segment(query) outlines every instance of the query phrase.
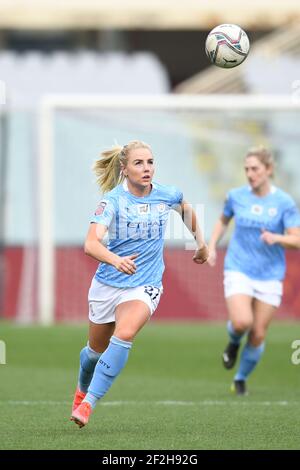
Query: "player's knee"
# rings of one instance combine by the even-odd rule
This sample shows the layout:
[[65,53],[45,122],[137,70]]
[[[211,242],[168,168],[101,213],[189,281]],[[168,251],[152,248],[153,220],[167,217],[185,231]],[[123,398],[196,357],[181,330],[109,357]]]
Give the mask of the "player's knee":
[[133,329],[129,327],[125,327],[127,328],[118,329],[115,330],[114,335],[115,336],[120,339],[124,341],[128,341],[129,342],[133,341],[134,338],[136,334],[136,331]]
[[255,347],[257,347],[261,345],[264,342],[265,338],[265,331],[263,330],[254,330],[250,332],[249,337],[250,344]]
[[233,322],[233,327],[236,332],[241,334],[248,330],[251,326],[251,321],[246,320],[242,319],[238,319]]

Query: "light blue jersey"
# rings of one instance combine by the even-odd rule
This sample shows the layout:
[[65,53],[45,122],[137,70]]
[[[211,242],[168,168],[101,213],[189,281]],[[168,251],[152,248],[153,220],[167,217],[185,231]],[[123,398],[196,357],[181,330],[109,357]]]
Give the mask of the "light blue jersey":
[[164,270],[163,253],[164,235],[170,210],[176,208],[182,201],[183,197],[182,192],[175,187],[156,184],[152,185],[151,193],[144,197],[137,197],[129,192],[126,181],[106,194],[100,203],[91,222],[105,225],[108,229],[108,249],[119,256],[123,257],[138,253],[139,255],[135,260],[137,269],[135,274],[129,275],[119,272],[115,267],[101,262],[94,277],[100,282],[115,287],[135,287],[145,285],[150,285],[160,288],[162,284],[162,277]]
[[275,233],[284,234],[287,228],[300,227],[300,214],[292,198],[286,193],[278,188],[272,186],[270,193],[263,197],[259,197],[254,194],[249,186],[234,189],[229,192],[225,202],[223,214],[227,217],[235,217],[235,229],[226,254],[224,268],[225,270],[238,271],[243,273],[255,280],[283,280],[286,270],[284,249],[280,244],[269,245],[260,239],[263,229]]

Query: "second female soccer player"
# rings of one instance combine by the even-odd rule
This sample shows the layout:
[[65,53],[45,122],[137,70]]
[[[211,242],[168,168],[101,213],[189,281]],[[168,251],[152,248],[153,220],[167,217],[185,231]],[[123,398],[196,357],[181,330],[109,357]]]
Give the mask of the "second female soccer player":
[[231,369],[235,365],[243,336],[248,334],[246,343],[242,351],[238,368],[232,387],[233,391],[239,395],[247,394],[246,381],[259,362],[264,351],[265,339],[268,327],[281,302],[285,272],[285,248],[300,248],[300,215],[292,196],[270,183],[274,172],[274,164],[272,155],[267,149],[258,147],[249,150],[245,157],[244,166],[249,185],[233,189],[228,193],[222,215],[215,225],[209,245],[210,254],[208,262],[212,267],[216,264],[216,247],[226,230],[231,219],[235,218],[235,229],[226,254],[224,268],[224,286],[227,308],[229,316],[228,327],[229,342],[223,354],[223,364],[226,369]]

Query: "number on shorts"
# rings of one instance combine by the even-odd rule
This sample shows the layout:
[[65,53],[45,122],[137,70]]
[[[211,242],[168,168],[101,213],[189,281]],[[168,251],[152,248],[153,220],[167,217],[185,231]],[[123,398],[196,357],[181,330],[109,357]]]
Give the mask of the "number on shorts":
[[144,292],[148,294],[150,297],[153,302],[157,297],[158,297],[160,293],[160,289],[152,286],[144,286]]

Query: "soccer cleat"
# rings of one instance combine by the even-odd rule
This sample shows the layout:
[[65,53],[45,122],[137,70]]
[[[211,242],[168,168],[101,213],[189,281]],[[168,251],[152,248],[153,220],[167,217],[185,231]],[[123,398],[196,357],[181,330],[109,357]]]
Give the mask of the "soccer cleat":
[[75,393],[73,402],[72,407],[72,413],[74,412],[81,403],[85,397],[86,395],[86,393],[85,392],[81,392],[77,386]]
[[246,382],[243,380],[234,380],[233,384],[231,386],[231,391],[237,395],[243,396],[248,395],[247,389],[246,386]]
[[222,357],[223,361],[223,365],[226,369],[230,369],[234,367],[237,358],[239,347],[241,345],[229,342],[226,348],[223,353]]
[[71,419],[71,421],[73,421],[81,428],[87,424],[89,420],[90,415],[92,411],[92,409],[91,405],[87,402],[82,402],[72,414]]

